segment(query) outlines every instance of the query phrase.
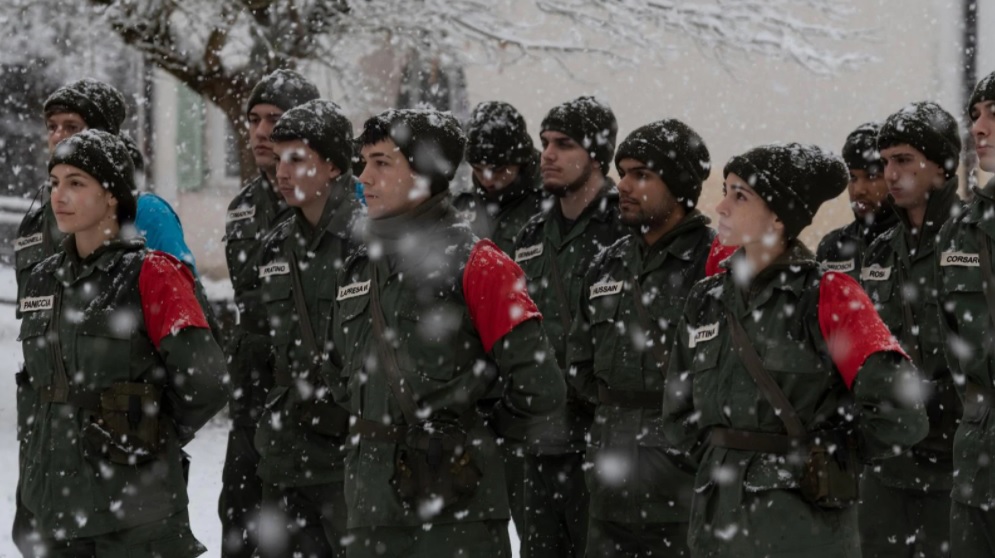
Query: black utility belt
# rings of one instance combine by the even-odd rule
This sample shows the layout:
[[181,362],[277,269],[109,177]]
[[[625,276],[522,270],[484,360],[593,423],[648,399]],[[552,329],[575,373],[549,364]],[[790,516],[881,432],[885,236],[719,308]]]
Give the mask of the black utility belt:
[[623,390],[615,389],[602,385],[598,385],[598,399],[600,404],[609,405],[633,409],[639,409],[662,410],[663,391]]
[[831,441],[842,442],[846,440],[847,436],[843,430],[832,430],[815,432],[803,437],[796,437],[787,435],[718,427],[712,427],[709,436],[709,443],[713,446],[728,449],[774,454],[785,455],[802,451],[807,451],[817,440],[821,446],[830,445]]

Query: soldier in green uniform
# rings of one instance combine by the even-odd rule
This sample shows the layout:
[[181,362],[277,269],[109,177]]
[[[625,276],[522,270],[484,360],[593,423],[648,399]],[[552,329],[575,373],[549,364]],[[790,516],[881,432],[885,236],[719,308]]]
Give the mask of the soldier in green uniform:
[[862,552],[864,557],[948,556],[950,495],[953,479],[952,449],[955,430],[963,410],[943,351],[948,342],[940,330],[935,268],[937,234],[944,223],[961,208],[956,175],[961,145],[956,120],[935,103],[912,103],[887,118],[878,135],[878,147],[885,162],[884,176],[900,223],[880,236],[866,251],[860,282],[874,303],[879,314],[928,381],[926,388],[930,434],[920,443],[893,459],[865,469],[862,481],[860,523]]
[[333,401],[319,374],[328,322],[336,292],[335,276],[352,247],[352,225],[360,208],[354,197],[351,169],[352,125],[336,103],[315,99],[284,112],[270,136],[279,160],[276,175],[278,191],[293,213],[265,237],[259,269],[261,298],[265,307],[272,350],[271,363],[273,382],[254,442],[260,455],[258,475],[263,482],[263,501],[267,514],[275,514],[276,521],[268,521],[277,531],[260,533],[258,546],[261,556],[287,556],[295,553],[303,557],[344,556],[345,514],[342,487],[348,414]]
[[820,242],[816,253],[817,259],[827,270],[845,272],[858,282],[863,257],[871,243],[880,235],[897,224],[898,218],[887,198],[889,188],[883,177],[884,166],[877,148],[877,136],[881,124],[872,122],[863,124],[847,136],[843,147],[842,156],[848,167],[849,181],[847,190],[854,219],[851,223],[830,232]]
[[21,544],[25,555],[55,557],[197,556],[205,551],[190,531],[181,447],[224,405],[222,377],[223,354],[214,340],[194,292],[193,277],[188,268],[167,254],[144,249],[142,238],[129,238],[125,232],[135,216],[134,173],[128,151],[115,134],[89,129],[59,143],[49,163],[52,205],[57,225],[66,238],[62,250],[37,264],[28,277],[18,306],[26,370],[19,375],[18,410],[20,461],[18,489],[37,535]]
[[[586,273],[595,256],[626,234],[618,213],[618,193],[607,176],[613,156],[618,124],[611,108],[592,97],[581,97],[552,108],[542,122],[540,136],[542,144],[541,169],[544,190],[553,196],[553,203],[527,223],[517,239],[513,256],[528,278],[529,291],[544,317],[543,326],[554,348],[556,360],[566,377],[567,335],[571,327],[573,307],[580,297]],[[526,510],[525,527],[520,534],[523,558],[582,556],[585,550],[589,502],[583,467],[586,438],[593,416],[593,407],[570,388],[567,404],[526,449]]]
[[[527,294],[521,270],[489,240],[478,240],[456,216],[449,202],[449,184],[463,156],[464,136],[452,114],[429,110],[390,110],[366,121],[360,140],[365,167],[361,177],[369,215],[365,243],[346,261],[340,277],[330,328],[330,354],[323,374],[336,397],[354,416],[345,468],[345,490],[350,542],[347,557],[510,556],[507,491],[496,436],[521,443],[536,423],[563,405],[566,388],[540,324],[541,316]],[[498,381],[503,387],[501,400],[492,409],[489,429],[476,409]]]
[[724,245],[742,246],[726,263],[731,272],[709,277],[693,286],[677,328],[663,402],[665,435],[697,466],[688,540],[694,557],[759,557],[780,556],[833,557],[860,556],[856,506],[859,460],[889,457],[920,440],[928,431],[924,408],[917,396],[918,374],[857,283],[844,273],[824,271],[797,237],[823,202],[843,192],[848,178],[843,160],[815,146],[791,144],[760,146],[730,160],[724,168],[723,198],[717,207],[719,238]]
[[[87,129],[97,129],[118,135],[126,116],[125,98],[117,89],[105,83],[92,79],[84,79],[67,84],[54,92],[46,99],[44,106],[47,145],[51,155],[59,141]],[[34,265],[58,251],[64,236],[58,229],[48,198],[48,190],[44,186],[37,193],[30,209],[20,223],[14,245],[19,295],[27,276]]]
[[472,166],[473,191],[460,193],[454,197],[453,204],[461,218],[467,221],[478,238],[490,238],[501,250],[510,255],[513,251],[515,238],[527,221],[541,209],[542,199],[539,152],[535,149],[524,119],[512,105],[498,101],[488,101],[479,104],[471,114],[467,127],[467,143],[465,161]]
[[585,280],[566,347],[570,376],[579,394],[597,406],[587,454],[587,484],[591,497],[586,558],[634,556],[688,556],[687,539],[693,472],[668,454],[669,447],[661,428],[661,406],[665,376],[684,301],[693,284],[705,276],[705,264],[714,235],[707,218],[694,208],[711,167],[710,156],[702,138],[682,121],[666,119],[636,129],[619,146],[614,159],[621,179],[618,184],[621,221],[632,231],[597,257]]
[[[959,558],[981,558],[995,555],[995,466],[991,458],[995,453],[995,428],[992,417],[992,403],[995,399],[995,345],[992,341],[995,311],[992,240],[995,234],[995,178],[980,189],[975,189],[973,197],[963,212],[951,218],[941,229],[933,260],[937,270],[938,307],[941,313],[941,338],[945,340],[947,362],[963,402],[964,410],[953,440],[953,467],[956,474],[953,480],[950,526],[950,555]],[[981,170],[995,173],[995,73],[988,75],[977,84],[967,107]]]
[[222,478],[219,511],[223,533],[223,555],[227,558],[251,557],[255,547],[255,516],[259,510],[262,488],[256,473],[259,457],[253,445],[256,427],[268,391],[273,381],[265,366],[269,358],[269,329],[266,324],[266,313],[257,288],[259,277],[257,266],[263,239],[276,225],[291,215],[291,211],[275,189],[277,160],[269,135],[282,114],[295,106],[320,97],[317,88],[297,72],[278,69],[261,80],[252,91],[246,108],[250,146],[260,174],[243,187],[228,207],[224,242],[228,269],[234,292],[238,319],[227,348],[231,386],[229,409],[232,421]]

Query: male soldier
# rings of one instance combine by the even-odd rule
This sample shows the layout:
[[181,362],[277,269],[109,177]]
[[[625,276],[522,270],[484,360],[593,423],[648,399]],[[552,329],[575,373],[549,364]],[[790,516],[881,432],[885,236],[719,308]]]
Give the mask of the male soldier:
[[[512,255],[515,238],[529,218],[539,211],[543,197],[540,189],[539,156],[527,131],[525,120],[512,105],[497,101],[487,101],[478,105],[471,114],[467,127],[467,143],[465,159],[473,168],[472,179],[475,190],[457,195],[453,201],[458,216],[468,222],[476,235],[481,238],[490,238],[504,253]],[[524,455],[522,446],[505,442],[500,447],[505,463],[505,473],[512,516],[518,531],[524,528]],[[501,396],[499,384],[487,400],[492,405]],[[482,410],[487,413],[489,404]]]
[[[554,203],[527,223],[516,242],[514,257],[528,277],[530,293],[544,316],[544,327],[555,351],[556,361],[566,374],[566,338],[571,326],[573,305],[580,297],[585,274],[596,255],[624,235],[625,231],[619,219],[618,194],[607,175],[612,159],[617,131],[616,119],[610,108],[591,97],[581,97],[553,108],[542,121],[540,137],[542,145],[541,170],[544,189],[555,197]],[[583,472],[585,440],[592,418],[591,406],[577,397],[571,388],[567,404],[526,451],[526,527],[521,534],[523,558],[581,556],[585,550],[589,499]]]
[[[995,429],[990,417],[995,394],[993,383],[995,367],[995,344],[991,341],[995,327],[995,299],[992,295],[993,278],[992,245],[995,229],[995,178],[982,189],[975,189],[973,198],[961,214],[950,219],[941,230],[936,252],[938,256],[938,296],[947,360],[963,399],[964,413],[954,438],[953,467],[957,472],[953,485],[951,520],[951,555],[960,558],[977,558],[995,556],[995,486],[994,482]],[[978,82],[967,106],[981,169],[988,172],[995,172],[995,72]]]
[[[119,134],[126,115],[125,99],[117,89],[105,83],[92,79],[84,79],[64,85],[49,96],[44,105],[44,115],[47,134],[47,144],[50,154],[61,140],[87,129],[101,130],[114,134]],[[35,264],[58,251],[64,235],[58,230],[47,193],[47,184],[36,193],[34,202],[41,203],[28,211],[19,226],[17,237],[14,244],[19,299],[25,278]]]
[[277,532],[263,531],[258,543],[261,556],[288,556],[297,552],[304,557],[344,556],[345,508],[342,491],[345,437],[348,427],[348,414],[332,401],[318,373],[325,341],[324,337],[336,290],[335,275],[351,248],[351,225],[359,209],[353,193],[353,180],[350,168],[352,152],[352,125],[336,103],[323,100],[313,100],[285,112],[269,135],[279,161],[276,174],[278,191],[293,212],[265,238],[259,268],[262,300],[265,305],[272,350],[272,375],[275,381],[254,440],[261,457],[258,469],[267,516],[273,515],[283,521],[266,523]]
[[[389,110],[366,121],[360,140],[366,166],[362,175],[369,219],[365,243],[345,263],[332,313],[330,355],[323,373],[336,398],[355,416],[345,470],[345,488],[351,544],[347,548],[348,557],[511,556],[507,524],[509,514],[503,467],[493,431],[506,440],[522,442],[530,426],[563,405],[566,388],[540,324],[541,317],[525,290],[521,269],[489,240],[479,240],[457,219],[449,201],[449,184],[463,155],[464,137],[453,115],[432,110]],[[482,423],[476,408],[497,381],[504,385],[502,397],[492,410],[490,429]]]
[[250,557],[254,550],[255,516],[258,512],[262,488],[256,474],[259,457],[253,446],[256,426],[272,378],[265,376],[265,364],[269,358],[267,328],[264,308],[254,287],[259,282],[257,264],[264,236],[277,224],[289,216],[291,211],[275,189],[277,160],[269,135],[284,111],[319,97],[318,89],[297,72],[278,70],[261,79],[250,95],[246,111],[249,130],[249,142],[259,174],[240,191],[229,205],[226,222],[226,257],[239,317],[227,351],[232,387],[229,409],[232,420],[219,500],[219,513],[223,530],[223,555],[227,557]]
[[861,282],[883,320],[924,375],[930,434],[910,450],[863,471],[859,517],[862,552],[865,557],[898,556],[949,556],[950,491],[952,486],[952,442],[961,407],[944,354],[945,341],[940,330],[934,263],[938,231],[959,207],[956,173],[961,146],[957,125],[952,116],[935,103],[918,101],[889,116],[878,133],[878,148],[885,163],[884,176],[900,223],[880,236],[868,249],[861,272]]
[[539,156],[527,131],[525,120],[512,105],[497,101],[487,101],[478,105],[471,114],[467,129],[467,144],[465,160],[471,165],[474,191],[460,194],[452,201],[460,217],[465,219],[478,237],[491,239],[503,252],[512,254],[515,238],[529,218],[539,212],[543,197],[540,189]]
[[622,223],[633,230],[597,257],[585,280],[567,346],[567,359],[575,389],[597,406],[586,460],[592,466],[586,478],[591,500],[586,557],[659,556],[688,556],[687,531],[694,474],[673,461],[660,426],[663,392],[670,351],[687,294],[694,283],[705,276],[705,264],[715,232],[707,226],[710,220],[695,209],[704,181],[710,172],[710,155],[701,137],[684,123],[670,118],[635,129],[619,146],[615,156]]
[[816,259],[829,270],[842,272],[859,281],[859,274],[863,257],[869,245],[880,235],[897,224],[898,218],[887,200],[888,186],[883,176],[883,166],[877,146],[877,136],[881,125],[873,122],[863,124],[847,136],[842,151],[842,156],[847,165],[849,173],[848,192],[850,203],[855,219],[849,224],[828,233],[819,244]]

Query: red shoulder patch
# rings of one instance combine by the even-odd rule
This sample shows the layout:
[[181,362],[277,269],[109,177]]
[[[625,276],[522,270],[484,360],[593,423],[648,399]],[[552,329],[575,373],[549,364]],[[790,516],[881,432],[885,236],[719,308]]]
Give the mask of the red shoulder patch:
[[706,262],[705,269],[705,276],[708,277],[725,272],[724,268],[720,267],[720,264],[731,256],[738,248],[738,246],[724,246],[719,242],[719,238],[717,235],[712,242]]
[[538,309],[527,293],[526,282],[522,269],[490,240],[482,239],[473,247],[463,274],[463,291],[471,319],[486,351],[490,352],[495,344],[518,325],[532,318],[542,319]]
[[194,279],[190,270],[178,260],[172,256],[163,252],[150,250],[144,259],[139,277],[139,286],[145,323],[150,338],[157,349],[162,339],[187,327],[209,328],[202,309],[194,293]]
[[869,356],[878,352],[897,352],[908,358],[888,328],[881,320],[868,296],[856,281],[846,274],[829,271],[821,277],[818,310],[820,328],[829,348],[830,355],[849,389],[852,385],[860,368]]

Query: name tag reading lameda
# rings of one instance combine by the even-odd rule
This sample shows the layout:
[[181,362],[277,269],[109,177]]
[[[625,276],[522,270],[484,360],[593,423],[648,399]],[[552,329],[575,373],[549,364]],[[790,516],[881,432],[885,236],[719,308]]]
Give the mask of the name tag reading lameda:
[[357,297],[367,295],[370,290],[371,280],[353,283],[339,288],[337,298],[338,301]]

